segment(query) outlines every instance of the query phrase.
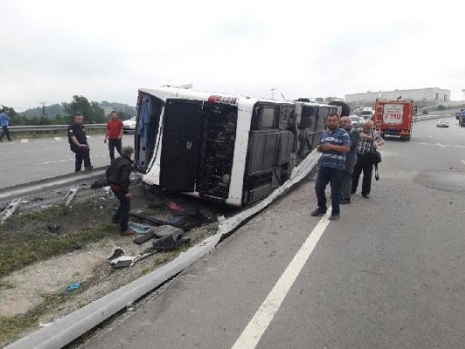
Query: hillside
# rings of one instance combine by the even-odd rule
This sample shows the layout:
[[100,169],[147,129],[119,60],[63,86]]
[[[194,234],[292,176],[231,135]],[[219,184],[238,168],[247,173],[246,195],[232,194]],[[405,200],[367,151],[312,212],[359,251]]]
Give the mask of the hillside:
[[[61,116],[65,115],[64,111],[63,104],[54,104],[49,106],[45,106],[44,110],[40,107],[25,110],[25,111],[17,114],[28,118],[41,117],[43,116],[43,111],[45,111],[45,117],[47,118],[56,117],[57,115]],[[111,111],[115,110],[125,116],[131,117],[136,115],[136,108],[123,103],[102,101],[99,104],[100,107],[105,110],[105,115],[109,115]]]

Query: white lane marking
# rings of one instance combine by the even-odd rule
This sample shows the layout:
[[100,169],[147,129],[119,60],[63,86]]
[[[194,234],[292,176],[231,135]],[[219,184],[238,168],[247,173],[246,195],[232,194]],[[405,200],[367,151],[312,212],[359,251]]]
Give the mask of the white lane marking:
[[455,145],[447,144],[435,143],[418,142],[413,142],[412,140],[411,144],[426,145],[430,145],[439,146],[443,148],[448,147],[465,148],[465,146],[461,145]]
[[460,160],[461,161],[465,166],[465,160]]
[[30,141],[27,139],[21,139],[20,143],[27,143]]
[[0,151],[0,155],[9,154],[19,154],[24,153],[37,152],[41,152],[50,150],[54,150],[56,148],[38,148],[34,149],[30,149],[17,151],[1,152]]
[[329,223],[329,213],[331,209],[329,207],[327,212],[321,219],[310,234],[293,259],[279,279],[267,297],[232,347],[232,349],[250,349],[255,348],[280,307],[286,296],[311,254],[319,240],[323,234]]
[[60,141],[61,139],[61,137],[54,137],[55,140]]

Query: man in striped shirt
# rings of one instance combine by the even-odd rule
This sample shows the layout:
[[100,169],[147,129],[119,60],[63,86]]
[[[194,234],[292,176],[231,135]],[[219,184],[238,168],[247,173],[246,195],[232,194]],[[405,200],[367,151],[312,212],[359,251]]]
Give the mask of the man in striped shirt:
[[327,129],[322,134],[320,142],[316,150],[322,153],[320,160],[318,173],[315,187],[318,203],[318,208],[311,212],[311,216],[320,216],[325,214],[327,210],[325,191],[326,185],[330,182],[331,190],[332,211],[329,220],[335,220],[339,219],[340,213],[341,187],[342,173],[345,169],[346,165],[346,158],[345,154],[350,150],[350,139],[348,133],[343,129],[339,127],[339,116],[336,114],[332,114],[327,117],[326,123]]
[[352,183],[352,194],[356,193],[361,172],[363,171],[362,191],[361,193],[363,198],[368,199],[371,189],[371,182],[374,162],[373,161],[373,152],[380,146],[384,144],[384,141],[380,135],[373,128],[373,121],[369,120],[365,120],[362,125],[362,130],[360,134],[361,141],[357,153],[357,162],[354,168]]

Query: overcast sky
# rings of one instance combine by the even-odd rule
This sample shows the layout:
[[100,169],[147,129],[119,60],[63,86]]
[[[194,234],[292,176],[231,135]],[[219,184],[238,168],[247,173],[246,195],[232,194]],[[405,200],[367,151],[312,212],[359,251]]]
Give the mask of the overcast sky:
[[357,92],[434,87],[449,89],[453,100],[462,100],[465,86],[465,59],[463,51],[465,29],[463,17],[465,2],[448,0],[433,2],[392,0],[388,1],[342,0],[308,1],[279,0],[256,1],[148,0],[0,0],[1,27],[0,32],[0,104],[12,107],[19,111],[40,106],[40,102],[51,104],[71,101],[73,95],[83,95],[91,101],[123,102],[135,106],[138,88],[170,84],[193,83],[196,90],[248,95],[256,97],[271,97],[271,89],[276,88],[273,96],[281,98],[281,92],[286,98],[340,96]]

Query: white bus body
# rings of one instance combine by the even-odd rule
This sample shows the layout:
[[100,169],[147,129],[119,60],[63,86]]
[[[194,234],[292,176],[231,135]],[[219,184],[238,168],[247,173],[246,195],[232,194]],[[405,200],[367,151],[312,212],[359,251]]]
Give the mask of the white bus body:
[[135,135],[135,162],[137,170],[143,174],[142,179],[145,183],[157,186],[165,191],[186,193],[210,200],[214,200],[235,206],[242,206],[264,198],[288,179],[292,170],[316,147],[325,123],[326,116],[333,112],[340,112],[339,106],[299,102],[269,100],[194,91],[189,89],[169,87],[158,87],[153,89],[139,88],[137,107],[137,123]]

